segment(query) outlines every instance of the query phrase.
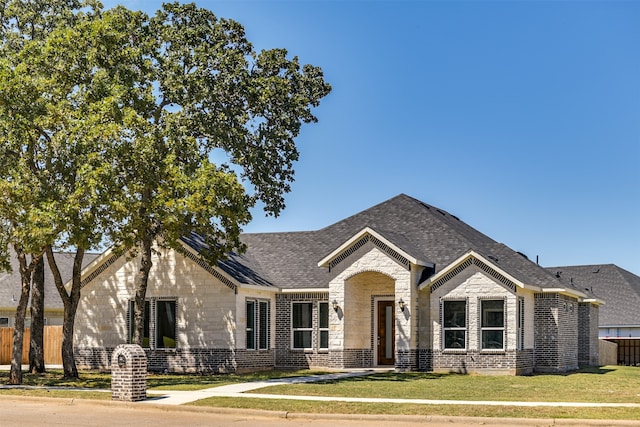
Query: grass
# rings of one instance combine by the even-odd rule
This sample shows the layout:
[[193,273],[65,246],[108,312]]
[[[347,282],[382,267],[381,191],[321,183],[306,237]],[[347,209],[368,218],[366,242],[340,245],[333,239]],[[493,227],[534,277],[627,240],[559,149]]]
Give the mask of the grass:
[[411,415],[428,416],[432,415],[513,418],[538,418],[557,419],[561,418],[582,419],[618,420],[640,420],[640,408],[616,408],[534,407],[463,405],[428,405],[406,404],[357,403],[343,402],[324,402],[239,398],[208,398],[188,404],[192,406],[255,409],[296,413],[351,414],[390,415]]
[[[292,371],[273,370],[244,374],[193,375],[181,374],[159,374],[149,373],[147,377],[147,388],[151,390],[197,390],[236,383],[267,380],[267,379],[309,375],[324,373],[316,371]],[[66,388],[111,389],[111,373],[92,371],[80,371],[80,379],[74,380],[64,379],[62,370],[48,370],[45,374],[39,374],[23,373],[23,386]],[[0,371],[0,384],[9,384],[9,371]],[[0,391],[5,393],[12,390],[5,389]]]
[[484,400],[509,401],[583,402],[640,403],[640,369],[633,367],[616,367],[609,367],[584,369],[576,373],[560,375],[510,376],[497,376],[421,373],[401,373],[393,372],[376,374],[364,377],[355,377],[339,380],[315,383],[275,386],[262,389],[259,393],[318,396],[350,396],[380,398],[400,398],[479,401]]
[[[275,386],[262,389],[260,393],[323,396],[376,397],[457,400],[545,401],[602,402],[617,403],[640,403],[640,368],[633,367],[609,366],[609,367],[585,369],[575,373],[559,375],[539,375],[522,377],[390,372],[316,383]],[[457,416],[603,419],[640,419],[640,408],[571,408],[462,405],[429,405],[401,404],[385,405],[368,403],[320,402],[272,399],[230,398],[211,398],[193,402],[195,406],[247,408],[305,413],[438,415]],[[53,387],[57,389],[0,389],[0,394],[100,399],[111,399],[111,394],[98,391],[110,389],[110,373],[82,372],[79,381],[63,380],[61,371],[50,371],[43,375],[23,374],[23,385]],[[266,371],[257,373],[232,375],[186,375],[148,374],[147,387],[154,390],[195,390],[235,383],[322,373],[307,371]],[[0,383],[8,384],[8,372],[0,372]],[[88,388],[96,391],[76,391],[75,388]]]

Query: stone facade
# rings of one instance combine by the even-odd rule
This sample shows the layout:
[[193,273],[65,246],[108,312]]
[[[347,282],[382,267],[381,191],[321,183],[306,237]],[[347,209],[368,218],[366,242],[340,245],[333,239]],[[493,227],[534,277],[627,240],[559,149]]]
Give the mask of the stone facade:
[[[434,281],[424,280],[432,276],[436,268],[411,262],[392,247],[372,237],[365,238],[332,261],[327,281],[312,289],[282,289],[266,286],[238,286],[219,273],[215,274],[183,253],[161,250],[154,254],[154,263],[147,293],[149,304],[149,338],[144,349],[148,370],[157,372],[222,373],[279,368],[326,368],[345,369],[387,366],[400,370],[471,372],[498,374],[529,374],[533,372],[564,372],[597,363],[597,343],[598,307],[558,292],[538,292],[503,274],[487,260],[472,254],[450,266]],[[117,256],[106,263],[83,290],[74,334],[76,363],[79,367],[105,370],[111,368],[114,349],[128,340],[137,263]],[[465,309],[464,346],[445,348],[444,304],[449,301],[463,301]],[[301,303],[311,312],[310,326],[305,326],[305,348],[295,348],[293,324],[293,306]],[[499,347],[483,344],[490,326],[483,325],[483,317],[492,306],[484,302],[490,301],[504,323],[492,332],[501,334]],[[167,307],[166,301],[170,301],[175,321],[175,337],[166,337],[162,332],[158,312]],[[320,307],[328,317],[327,325],[321,327]],[[251,345],[252,337],[264,339],[259,346]],[[260,307],[256,313],[250,310],[251,302]]]

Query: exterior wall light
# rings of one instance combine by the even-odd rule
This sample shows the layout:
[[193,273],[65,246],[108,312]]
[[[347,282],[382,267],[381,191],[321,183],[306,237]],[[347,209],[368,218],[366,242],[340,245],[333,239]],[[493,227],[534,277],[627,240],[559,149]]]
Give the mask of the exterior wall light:
[[332,302],[332,304],[334,311],[338,312],[339,308],[339,304],[338,304],[337,300],[334,299]]
[[404,302],[402,298],[400,298],[400,300],[398,302],[399,307],[402,312],[404,312],[406,307],[406,303]]

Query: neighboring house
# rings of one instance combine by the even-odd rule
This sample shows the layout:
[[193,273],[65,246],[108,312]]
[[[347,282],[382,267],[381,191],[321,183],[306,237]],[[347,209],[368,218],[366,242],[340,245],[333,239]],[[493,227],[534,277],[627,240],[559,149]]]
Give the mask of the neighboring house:
[[[598,362],[598,314],[600,302],[591,292],[567,283],[517,252],[493,240],[444,211],[407,196],[400,195],[320,230],[303,232],[246,234],[241,237],[248,248],[246,254],[231,254],[229,259],[213,266],[201,260],[202,240],[195,236],[186,237],[181,251],[157,250],[148,284],[144,341],[150,370],[193,372],[229,372],[260,369],[317,367],[343,369],[385,366],[405,370],[414,370],[527,374],[533,372],[565,372]],[[81,300],[75,325],[76,360],[79,366],[107,369],[113,347],[130,340],[134,282],[139,263],[107,251],[85,268]]]
[[[14,326],[15,320],[16,309],[21,292],[21,280],[17,258],[14,255],[10,260],[12,272],[0,272],[0,327]],[[62,325],[63,321],[63,304],[55,285],[45,256],[45,325]],[[54,255],[62,277],[63,281],[71,280],[73,266],[74,254],[70,253],[56,252]],[[97,254],[86,253],[82,262],[85,266],[98,256]],[[28,309],[25,324],[26,328],[30,326],[30,314]]]
[[573,282],[578,288],[587,288],[607,303],[600,308],[599,338],[614,342],[618,345],[618,356],[617,363],[627,365],[640,365],[640,277],[615,265],[601,265],[571,266],[547,268],[547,270],[559,276],[565,281]]

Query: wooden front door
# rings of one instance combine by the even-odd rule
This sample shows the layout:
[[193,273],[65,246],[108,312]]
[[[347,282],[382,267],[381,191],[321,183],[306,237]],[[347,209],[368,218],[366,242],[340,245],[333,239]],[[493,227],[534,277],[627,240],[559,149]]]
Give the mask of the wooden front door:
[[377,329],[378,333],[377,342],[377,361],[378,365],[394,365],[395,335],[395,326],[394,305],[394,301],[378,301],[378,316]]

